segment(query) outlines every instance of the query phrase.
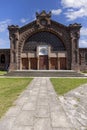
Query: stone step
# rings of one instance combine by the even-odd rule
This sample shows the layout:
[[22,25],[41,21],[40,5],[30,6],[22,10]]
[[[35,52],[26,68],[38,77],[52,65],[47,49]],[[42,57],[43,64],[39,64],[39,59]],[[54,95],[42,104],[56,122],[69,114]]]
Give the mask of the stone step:
[[16,76],[23,77],[85,77],[84,74],[83,74],[79,72],[79,73],[75,71],[69,70],[60,70],[62,71],[58,70],[34,70],[36,71],[32,70],[28,71],[30,70],[24,70],[22,71],[12,71],[7,73],[6,76],[14,76],[18,77]]

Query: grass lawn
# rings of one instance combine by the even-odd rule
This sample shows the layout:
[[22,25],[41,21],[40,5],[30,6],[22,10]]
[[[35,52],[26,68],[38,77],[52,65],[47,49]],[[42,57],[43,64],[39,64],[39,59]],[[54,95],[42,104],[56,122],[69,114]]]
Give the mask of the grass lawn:
[[0,78],[0,119],[2,115],[7,111],[10,106],[12,106],[13,101],[17,99],[17,98],[24,89],[25,89],[32,79],[33,78]]
[[57,93],[57,94],[62,95],[75,88],[78,87],[83,84],[87,83],[87,78],[52,78],[50,79],[53,85],[55,90]]
[[6,71],[0,71],[0,75],[3,75],[7,73]]
[[82,71],[82,73],[87,73],[87,69],[86,71]]

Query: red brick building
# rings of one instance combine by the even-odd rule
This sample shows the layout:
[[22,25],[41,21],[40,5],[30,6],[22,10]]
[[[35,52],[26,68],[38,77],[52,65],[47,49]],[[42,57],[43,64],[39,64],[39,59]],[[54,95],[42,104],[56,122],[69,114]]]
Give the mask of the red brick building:
[[[10,46],[11,48],[8,50],[0,50],[0,69],[7,69],[8,65],[10,71],[13,70],[32,70],[30,69],[39,70],[78,70],[87,70],[87,48],[79,48],[78,44],[79,42],[80,32],[81,24],[76,24],[78,23],[72,24],[71,24],[68,26],[63,25],[55,21],[51,20],[51,12],[47,13],[44,11],[43,11],[39,14],[40,13],[36,13],[36,20],[22,27],[17,26],[13,25],[9,26],[8,29],[9,30]],[[10,61],[9,59],[10,56]]]

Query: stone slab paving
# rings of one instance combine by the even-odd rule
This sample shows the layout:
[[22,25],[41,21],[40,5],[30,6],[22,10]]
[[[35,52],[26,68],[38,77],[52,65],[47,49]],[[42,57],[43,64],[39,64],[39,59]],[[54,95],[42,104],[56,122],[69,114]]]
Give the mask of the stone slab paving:
[[87,84],[83,85],[82,85],[75,89],[69,92],[63,96],[60,96],[59,98],[61,102],[61,104],[63,107],[67,115],[71,121],[73,125],[74,127],[75,125],[76,130],[87,130]]
[[50,81],[49,78],[35,78],[28,87],[20,96],[14,103],[14,106],[11,107],[6,114],[0,121],[0,130],[76,130],[70,121],[65,112],[62,106],[60,101],[59,100],[57,95],[56,94]]

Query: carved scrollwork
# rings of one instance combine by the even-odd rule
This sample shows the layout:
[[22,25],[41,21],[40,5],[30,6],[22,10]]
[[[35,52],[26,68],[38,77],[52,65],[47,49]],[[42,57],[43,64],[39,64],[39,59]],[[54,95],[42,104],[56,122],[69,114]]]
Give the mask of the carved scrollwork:
[[77,32],[71,32],[70,35],[71,33],[71,38],[74,39],[78,39],[80,36],[80,32],[79,31]]
[[9,37],[10,41],[15,40],[13,41],[19,40],[19,36],[16,32],[15,34],[11,34]]
[[50,25],[51,23],[50,16],[51,18],[51,12],[47,13],[43,10],[40,14],[37,12],[36,13],[36,24],[37,26],[42,28],[46,26],[46,27]]

